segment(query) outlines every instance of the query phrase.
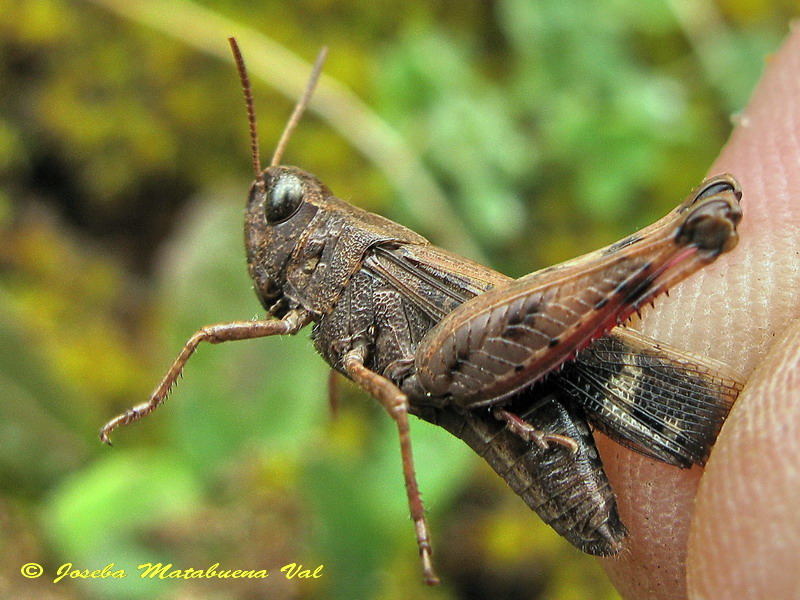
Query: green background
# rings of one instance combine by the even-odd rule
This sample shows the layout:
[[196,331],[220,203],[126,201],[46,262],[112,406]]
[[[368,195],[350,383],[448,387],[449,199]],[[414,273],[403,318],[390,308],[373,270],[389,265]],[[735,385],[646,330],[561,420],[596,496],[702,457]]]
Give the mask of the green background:
[[[769,57],[800,13],[794,1],[537,1],[349,2],[328,0],[187,2],[0,0],[0,512],[0,597],[7,598],[616,598],[599,565],[556,536],[461,442],[416,419],[411,428],[420,482],[432,529],[435,561],[445,584],[424,589],[405,497],[394,425],[372,400],[345,383],[336,420],[327,409],[326,370],[306,335],[200,348],[168,403],[145,421],[115,432],[115,448],[101,447],[96,432],[109,417],[146,399],[186,339],[203,324],[262,316],[247,277],[241,240],[242,210],[252,175],[243,102],[225,36],[238,36],[254,83],[264,162],[269,156],[320,45],[330,50],[316,101],[292,138],[284,160],[316,173],[338,196],[415,228],[433,241],[517,276],[611,242],[664,214],[703,178]],[[178,568],[269,569],[268,580],[139,580],[137,564],[171,561]],[[53,581],[57,568],[68,561],[80,569],[125,568],[127,579]],[[277,569],[292,562],[325,567],[320,579],[286,581]],[[43,564],[45,576],[25,580],[19,570],[27,561]]]

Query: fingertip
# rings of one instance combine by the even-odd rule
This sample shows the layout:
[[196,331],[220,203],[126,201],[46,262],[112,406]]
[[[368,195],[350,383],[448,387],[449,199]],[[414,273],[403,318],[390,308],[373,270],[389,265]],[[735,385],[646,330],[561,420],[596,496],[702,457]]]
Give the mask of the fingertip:
[[797,560],[800,555],[800,513],[795,506],[800,494],[800,475],[795,458],[800,452],[800,345],[800,321],[797,321],[763,359],[753,374],[723,429],[708,466],[697,496],[694,522],[689,541],[688,577],[690,597],[705,598],[789,598],[796,592],[800,583]]

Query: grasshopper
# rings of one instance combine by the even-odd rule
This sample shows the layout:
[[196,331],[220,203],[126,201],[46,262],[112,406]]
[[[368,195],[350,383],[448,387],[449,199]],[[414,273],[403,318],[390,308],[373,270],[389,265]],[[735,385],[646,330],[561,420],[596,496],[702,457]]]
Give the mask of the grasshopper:
[[313,345],[330,366],[355,382],[382,405],[397,425],[405,484],[426,584],[439,583],[431,559],[431,539],[415,474],[408,420],[409,413],[446,429],[473,448],[541,518],[579,549],[598,556],[619,553],[627,533],[592,437],[592,426],[643,454],[680,467],[704,464],[721,426],[743,384],[725,365],[678,351],[620,325],[663,292],[736,246],[742,192],[734,177],[724,174],[704,181],[677,208],[652,225],[608,247],[515,280],[434,245],[414,231],[336,198],[324,184],[305,170],[280,164],[284,149],[309,100],[321,69],[324,51],[318,59],[305,92],[283,132],[269,166],[262,171],[251,88],[242,56],[234,39],[230,39],[246,101],[256,181],[250,187],[245,218],[245,241],[248,271],[268,318],[209,325],[190,338],[149,400],[112,419],[100,431],[104,443],[115,428],[139,420],[162,404],[198,345],[297,333],[312,322]]

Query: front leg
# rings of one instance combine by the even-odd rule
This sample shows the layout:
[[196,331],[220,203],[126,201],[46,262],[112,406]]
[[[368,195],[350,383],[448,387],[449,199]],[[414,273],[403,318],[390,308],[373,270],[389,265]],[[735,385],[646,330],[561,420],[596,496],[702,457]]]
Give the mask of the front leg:
[[378,400],[397,425],[400,444],[403,471],[411,516],[415,526],[417,542],[422,560],[426,585],[436,585],[440,581],[434,571],[431,558],[432,553],[429,530],[425,516],[414,467],[408,419],[409,404],[408,397],[390,380],[364,366],[365,351],[358,348],[348,351],[343,358],[343,365],[351,379],[371,395]]
[[190,338],[160,383],[151,395],[149,400],[132,408],[109,421],[100,431],[100,441],[110,445],[109,435],[117,428],[139,420],[149,414],[164,402],[187,362],[202,341],[213,344],[229,341],[251,339],[279,335],[294,334],[311,321],[310,315],[304,311],[291,311],[280,320],[270,319],[251,321],[236,321],[203,327]]

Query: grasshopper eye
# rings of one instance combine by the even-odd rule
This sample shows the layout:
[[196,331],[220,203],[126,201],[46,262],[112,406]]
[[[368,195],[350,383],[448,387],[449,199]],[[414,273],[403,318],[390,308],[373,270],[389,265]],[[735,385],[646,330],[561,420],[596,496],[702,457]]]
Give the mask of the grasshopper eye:
[[287,220],[297,211],[302,202],[304,194],[304,188],[301,180],[293,175],[285,175],[276,181],[269,192],[264,208],[267,221],[272,224]]

